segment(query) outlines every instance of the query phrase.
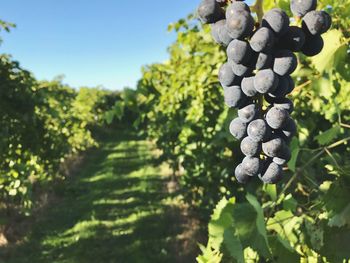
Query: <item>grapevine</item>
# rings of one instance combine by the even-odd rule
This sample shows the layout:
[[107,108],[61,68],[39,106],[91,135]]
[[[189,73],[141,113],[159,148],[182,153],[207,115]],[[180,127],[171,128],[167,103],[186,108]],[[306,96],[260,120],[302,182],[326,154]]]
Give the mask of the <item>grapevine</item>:
[[254,177],[259,177],[264,183],[277,184],[283,177],[284,168],[291,158],[290,142],[297,132],[297,126],[291,115],[294,109],[293,102],[286,97],[294,90],[295,85],[291,75],[296,69],[298,65],[298,60],[295,53],[300,52],[306,56],[315,56],[322,51],[324,43],[321,35],[331,28],[331,16],[324,11],[316,11],[317,0],[291,0],[290,8],[297,24],[301,22],[301,26],[291,25],[291,20],[283,9],[274,8],[263,14],[260,0],[252,9],[257,13],[258,22],[254,19],[251,9],[244,1],[203,0],[198,9],[198,14],[202,23],[211,24],[212,36],[216,42],[226,48],[228,61],[221,66],[218,77],[224,91],[224,99],[227,106],[238,110],[238,117],[233,120],[230,125],[230,132],[237,140],[241,140],[241,151],[246,156],[235,169],[235,176],[238,182],[246,183]]

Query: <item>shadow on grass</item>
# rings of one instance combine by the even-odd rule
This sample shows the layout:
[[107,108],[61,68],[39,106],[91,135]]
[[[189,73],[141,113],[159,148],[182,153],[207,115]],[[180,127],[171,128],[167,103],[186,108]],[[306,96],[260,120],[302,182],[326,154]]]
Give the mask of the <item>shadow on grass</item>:
[[183,230],[182,222],[178,220],[181,210],[169,202],[170,195],[163,191],[165,181],[169,179],[161,176],[158,168],[153,165],[154,161],[150,153],[150,147],[148,143],[139,139],[126,131],[112,135],[102,136],[101,147],[93,151],[87,158],[80,172],[55,189],[59,198],[40,216],[32,226],[32,230],[23,243],[0,253],[0,262],[13,263],[44,263],[67,262],[77,263],[140,262],[193,262],[195,258],[191,258],[183,251],[176,251],[178,240],[177,236],[181,234]]

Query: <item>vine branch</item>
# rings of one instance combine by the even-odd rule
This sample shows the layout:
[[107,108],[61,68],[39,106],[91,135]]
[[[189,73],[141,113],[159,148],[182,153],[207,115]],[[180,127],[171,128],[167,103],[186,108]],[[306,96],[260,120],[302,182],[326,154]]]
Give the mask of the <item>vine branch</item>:
[[257,14],[259,24],[261,24],[264,13],[263,6],[263,1],[265,0],[256,0],[256,1],[252,7],[251,5],[251,10]]

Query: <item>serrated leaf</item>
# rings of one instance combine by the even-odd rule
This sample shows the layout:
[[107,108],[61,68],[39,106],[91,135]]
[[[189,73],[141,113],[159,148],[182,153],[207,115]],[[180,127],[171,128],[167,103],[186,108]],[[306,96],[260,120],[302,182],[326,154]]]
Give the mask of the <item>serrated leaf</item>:
[[326,145],[333,141],[339,135],[341,130],[340,127],[336,126],[338,127],[334,127],[328,130],[323,132],[317,136],[315,138],[320,145]]
[[261,241],[258,248],[261,249],[257,252],[259,252],[265,256],[265,257],[269,257],[270,255],[270,251],[267,237],[267,233],[265,223],[264,215],[263,210],[260,204],[256,198],[256,197],[248,193],[246,196],[246,198],[248,201],[254,208],[257,214],[256,223],[258,233],[259,233],[262,240]]
[[287,241],[283,239],[278,235],[277,236],[273,236],[269,237],[269,241],[274,257],[274,262],[279,263],[291,263],[300,262],[300,256],[291,246],[288,241]]
[[244,257],[243,248],[239,238],[236,234],[235,228],[231,227],[227,229],[226,229],[224,233],[224,243],[227,250],[230,254],[232,258],[233,258],[239,263],[244,263]]
[[346,206],[342,212],[337,214],[330,219],[328,223],[329,226],[334,227],[339,227],[350,226],[350,204]]

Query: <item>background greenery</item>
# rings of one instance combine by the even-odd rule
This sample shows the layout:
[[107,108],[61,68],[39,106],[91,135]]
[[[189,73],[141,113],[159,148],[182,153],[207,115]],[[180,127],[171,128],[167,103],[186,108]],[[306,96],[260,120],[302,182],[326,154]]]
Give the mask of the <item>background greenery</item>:
[[[118,127],[122,124],[155,144],[160,153],[160,162],[167,162],[172,170],[172,180],[179,182],[182,199],[196,211],[203,225],[208,224],[208,242],[200,246],[202,252],[197,258],[198,262],[341,262],[350,259],[350,148],[348,144],[350,140],[350,67],[349,47],[350,1],[321,0],[318,8],[327,10],[333,17],[333,28],[324,35],[325,47],[322,53],[311,59],[299,54],[299,67],[293,75],[297,86],[291,96],[295,103],[294,117],[298,125],[298,135],[291,145],[293,154],[283,181],[278,185],[263,185],[257,180],[246,186],[238,185],[233,176],[234,168],[242,157],[238,143],[228,133],[228,123],[238,114],[233,110],[229,110],[224,106],[222,91],[217,79],[218,68],[225,60],[225,50],[214,43],[210,35],[210,27],[202,27],[192,15],[171,25],[169,29],[177,32],[177,40],[169,48],[169,60],[165,63],[153,64],[143,68],[143,75],[136,89],[126,89],[118,94],[98,89],[73,89],[63,84],[60,79],[49,82],[38,81],[9,56],[3,55],[0,59],[0,97],[1,125],[0,194],[4,204],[20,206],[24,212],[30,213],[32,191],[35,185],[42,185],[61,175],[58,168],[68,157],[98,145],[92,135],[95,128]],[[264,9],[268,10],[276,5],[289,11],[289,0],[264,0]]]

